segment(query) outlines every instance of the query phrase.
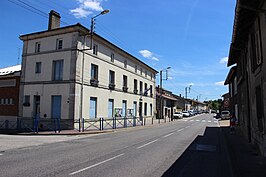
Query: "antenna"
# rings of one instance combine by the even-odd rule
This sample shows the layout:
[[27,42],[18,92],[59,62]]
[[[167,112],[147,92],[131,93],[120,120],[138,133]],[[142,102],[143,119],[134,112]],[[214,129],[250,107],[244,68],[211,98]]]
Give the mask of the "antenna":
[[18,58],[17,65],[21,64],[20,63],[20,48],[18,48]]

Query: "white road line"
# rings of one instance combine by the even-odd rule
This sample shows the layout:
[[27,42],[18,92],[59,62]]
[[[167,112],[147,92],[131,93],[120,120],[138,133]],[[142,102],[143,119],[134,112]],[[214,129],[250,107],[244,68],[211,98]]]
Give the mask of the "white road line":
[[189,128],[191,126],[187,126],[184,128]]
[[169,134],[168,134],[162,137],[164,137],[165,138],[174,134],[174,132]]
[[118,155],[103,161],[98,163],[85,168],[79,170],[71,173],[68,175],[72,175],[71,176],[79,173],[89,169],[97,166],[107,162],[115,159],[119,157],[124,155],[124,153]]
[[196,120],[198,122],[201,120]]
[[202,122],[207,122],[204,120],[202,120]]
[[211,123],[210,119],[208,122]]
[[176,132],[179,132],[185,129],[183,128],[181,129],[180,129]]
[[142,148],[155,142],[159,140],[157,139],[155,140],[154,140],[143,145],[136,148],[138,149]]
[[0,154],[1,157],[3,154]]
[[195,120],[190,120],[192,122]]

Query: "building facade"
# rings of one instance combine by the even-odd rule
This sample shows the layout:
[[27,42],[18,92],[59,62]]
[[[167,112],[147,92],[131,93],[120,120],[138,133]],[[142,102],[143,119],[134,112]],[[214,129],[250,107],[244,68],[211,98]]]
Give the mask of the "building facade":
[[19,99],[20,76],[21,65],[16,65],[18,66],[14,66],[0,69],[0,120],[3,121],[7,120],[10,121],[16,121],[18,115]]
[[249,1],[243,0],[238,0],[236,6],[233,33],[229,56],[228,65],[229,66],[236,64],[237,78],[237,94],[239,127],[247,139],[258,146],[262,155],[266,156],[266,117],[265,119],[266,111],[266,66],[265,62],[266,54],[266,25],[265,16],[266,2],[262,0]]
[[[50,15],[49,30],[23,35],[19,37],[23,42],[23,51],[20,100],[21,100],[20,111],[20,116],[24,118],[33,118],[39,115],[41,119],[46,119],[59,118],[62,120],[74,120],[82,118],[89,119],[106,118],[132,116],[140,117],[147,116],[152,117],[156,106],[155,91],[155,83],[157,71],[147,65],[135,57],[96,34],[93,34],[93,42],[91,41],[92,37],[89,30],[80,24],[63,27],[59,27],[60,15],[51,10]],[[56,19],[54,25],[52,19]]]

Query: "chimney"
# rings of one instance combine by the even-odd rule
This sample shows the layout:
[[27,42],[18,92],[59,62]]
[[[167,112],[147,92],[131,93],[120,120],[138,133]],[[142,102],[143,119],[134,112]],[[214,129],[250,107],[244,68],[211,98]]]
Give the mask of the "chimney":
[[51,10],[49,14],[49,17],[48,30],[57,29],[55,28],[60,28],[60,14],[53,10]]

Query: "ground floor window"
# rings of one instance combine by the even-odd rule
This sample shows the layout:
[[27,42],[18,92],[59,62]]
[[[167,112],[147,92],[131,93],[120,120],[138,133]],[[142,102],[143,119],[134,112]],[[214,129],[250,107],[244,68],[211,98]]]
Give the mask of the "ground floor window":
[[114,102],[114,100],[113,99],[109,99],[108,104],[108,118],[112,118],[113,116]]
[[128,101],[124,100],[122,102],[122,117],[126,117],[127,107],[127,102]]
[[133,116],[136,117],[137,117],[137,102],[135,100],[133,103]]
[[144,103],[144,115],[147,116],[147,103]]
[[152,104],[150,104],[150,116],[152,116],[153,110]]
[[91,97],[90,100],[90,119],[95,119],[97,116],[97,98],[93,97]]

